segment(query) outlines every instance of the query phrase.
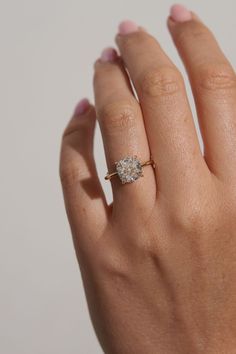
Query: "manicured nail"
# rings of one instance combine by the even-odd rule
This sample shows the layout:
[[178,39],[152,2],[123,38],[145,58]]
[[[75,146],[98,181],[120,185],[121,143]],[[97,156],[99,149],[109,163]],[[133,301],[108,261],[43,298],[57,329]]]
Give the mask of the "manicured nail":
[[188,21],[192,19],[192,15],[190,11],[184,6],[179,4],[176,4],[172,6],[170,10],[170,15],[173,21],[174,20],[176,22],[184,22]]
[[147,33],[148,31],[145,27],[139,26],[139,30]]
[[104,62],[111,62],[115,61],[117,57],[117,53],[115,49],[110,47],[109,48],[105,48],[102,52],[100,58],[101,61]]
[[134,22],[129,20],[125,21],[124,21],[119,24],[118,30],[119,34],[124,35],[129,34],[135,32],[137,32],[139,30],[139,26]]
[[75,116],[81,115],[85,113],[90,106],[90,104],[87,98],[85,98],[80,101],[79,102],[76,107],[74,113]]

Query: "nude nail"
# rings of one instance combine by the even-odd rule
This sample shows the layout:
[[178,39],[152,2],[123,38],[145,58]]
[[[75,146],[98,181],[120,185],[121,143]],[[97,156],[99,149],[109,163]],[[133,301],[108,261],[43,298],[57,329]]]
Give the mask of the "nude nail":
[[115,49],[110,47],[108,47],[103,50],[101,54],[100,59],[103,62],[111,62],[115,61],[117,57],[117,53]]
[[135,32],[137,32],[139,30],[139,26],[134,22],[129,20],[128,20],[121,22],[119,25],[118,30],[119,34],[124,35],[129,34]]
[[170,10],[170,15],[173,21],[174,20],[176,22],[184,22],[188,21],[192,19],[192,14],[185,6],[178,4],[176,4],[172,6]]
[[80,100],[78,104],[77,104],[75,109],[74,111],[74,115],[76,116],[84,114],[88,109],[90,105],[90,104],[87,98],[83,98],[85,99]]

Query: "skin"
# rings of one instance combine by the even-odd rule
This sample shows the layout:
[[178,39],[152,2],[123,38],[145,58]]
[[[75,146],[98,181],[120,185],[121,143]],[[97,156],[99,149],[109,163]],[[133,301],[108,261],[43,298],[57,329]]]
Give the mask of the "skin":
[[[116,41],[121,55],[110,61],[97,60],[95,64],[94,82],[95,106],[90,104],[84,112],[75,112],[64,133],[62,142],[60,172],[66,208],[72,232],[76,252],[80,267],[91,317],[98,338],[105,353],[118,354],[199,354],[236,353],[236,167],[236,77],[233,69],[223,54],[212,34],[196,15],[192,14],[191,20],[179,22],[168,18],[168,28],[186,68],[195,100],[204,146],[204,156],[201,152],[182,76],[154,38],[141,28],[132,33],[116,35]],[[155,170],[150,166],[144,168],[144,177],[131,184],[122,185],[117,177],[112,179],[113,203],[108,206],[97,175],[93,154],[93,139],[96,117],[101,128],[108,171],[114,171],[114,162],[126,156],[137,155],[141,161],[149,160],[151,154],[157,166]],[[127,70],[134,86],[138,99],[134,95],[127,74]]]

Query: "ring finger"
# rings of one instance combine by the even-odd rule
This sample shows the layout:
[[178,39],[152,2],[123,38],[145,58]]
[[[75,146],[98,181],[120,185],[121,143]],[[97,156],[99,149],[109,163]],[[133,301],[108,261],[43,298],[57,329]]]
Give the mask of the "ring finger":
[[[117,55],[115,50],[111,48],[107,48],[102,54],[100,59],[95,64],[94,85],[95,101],[96,111],[102,134],[107,164],[109,172],[113,172],[115,168],[115,163],[127,156],[132,156],[136,155],[142,163],[150,159],[150,152],[141,110],[139,104],[133,94],[129,79],[122,64],[121,60]],[[117,200],[125,206],[129,208],[131,203],[137,204],[140,200],[140,205],[144,206],[145,202],[150,204],[155,201],[156,193],[156,184],[153,169],[148,165],[143,172],[145,177],[130,184],[122,184],[117,176],[111,179],[115,206]]]

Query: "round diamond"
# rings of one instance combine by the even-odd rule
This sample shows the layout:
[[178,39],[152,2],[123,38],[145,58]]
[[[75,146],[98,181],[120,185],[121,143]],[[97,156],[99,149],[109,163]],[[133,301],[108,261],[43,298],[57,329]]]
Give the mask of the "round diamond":
[[141,162],[137,159],[136,155],[135,157],[127,157],[120,161],[116,163],[116,168],[118,175],[120,179],[123,184],[127,183],[131,183],[138,179],[142,174],[142,167]]

